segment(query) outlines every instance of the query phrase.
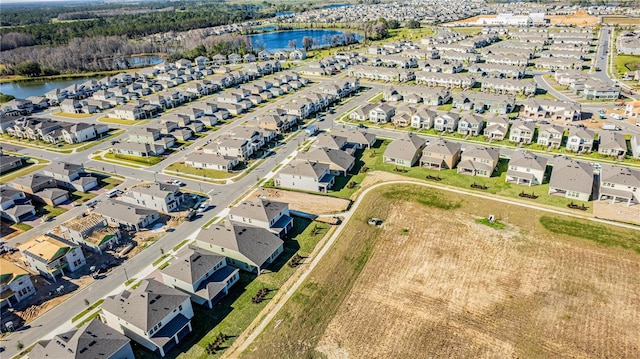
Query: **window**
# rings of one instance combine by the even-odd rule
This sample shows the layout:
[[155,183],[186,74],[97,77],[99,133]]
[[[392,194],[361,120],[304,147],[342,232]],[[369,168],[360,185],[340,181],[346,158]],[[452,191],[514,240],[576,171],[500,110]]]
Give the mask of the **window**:
[[183,307],[182,305],[179,305],[178,309],[181,311],[182,311]]

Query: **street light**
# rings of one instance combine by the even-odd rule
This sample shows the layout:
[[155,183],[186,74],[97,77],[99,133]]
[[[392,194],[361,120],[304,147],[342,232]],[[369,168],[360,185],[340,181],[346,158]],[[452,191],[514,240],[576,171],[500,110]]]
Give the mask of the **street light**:
[[126,269],[126,268],[123,267],[123,269],[125,276],[127,282],[129,279]]
[[156,176],[157,174],[157,172],[154,172],[153,174],[154,178],[154,182],[157,182]]

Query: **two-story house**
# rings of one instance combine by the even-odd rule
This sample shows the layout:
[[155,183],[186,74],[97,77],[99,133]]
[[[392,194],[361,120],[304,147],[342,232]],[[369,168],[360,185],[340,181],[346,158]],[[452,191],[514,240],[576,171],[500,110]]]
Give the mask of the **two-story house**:
[[269,200],[269,199],[258,197],[248,201],[244,201],[231,208],[229,212],[229,219],[236,222],[261,227],[269,230],[282,238],[293,228],[293,219],[290,215],[289,210],[288,203]]
[[94,213],[98,214],[107,219],[108,224],[130,230],[138,231],[156,222],[159,218],[158,212],[138,205],[114,200],[107,200],[98,203],[94,209]]
[[536,185],[540,185],[544,182],[546,169],[548,160],[544,157],[538,156],[528,151],[523,150],[521,151],[514,151],[510,159],[506,176],[505,181],[510,183],[521,184],[529,186]]
[[65,188],[74,191],[79,191],[86,192],[98,186],[97,178],[92,176],[85,172],[83,164],[75,164],[59,161],[54,161],[42,171],[47,176],[53,177],[56,181],[57,186]]
[[126,203],[137,205],[156,211],[166,213],[177,211],[183,198],[182,194],[180,191],[179,186],[163,183],[153,182],[155,183],[140,185],[132,188],[126,192],[121,196],[121,200]]
[[62,359],[89,359],[93,358],[114,359],[135,359],[129,338],[117,331],[104,324],[97,319],[93,319],[77,328],[56,335],[51,339],[43,340],[38,342],[29,353],[29,359],[47,359],[51,358]]
[[439,115],[434,119],[434,125],[433,127],[436,131],[453,133],[457,130],[458,124],[460,118],[459,114],[451,112],[447,112],[447,113]]
[[491,176],[498,164],[499,158],[499,150],[492,147],[474,146],[468,146],[462,153],[460,162],[458,165],[458,173],[472,176],[491,177]]
[[553,148],[560,148],[562,141],[564,137],[565,128],[561,126],[557,125],[549,124],[540,127],[538,131],[537,144],[543,146]]
[[214,304],[227,295],[230,289],[240,278],[238,269],[227,265],[225,257],[195,246],[190,245],[175,254],[175,259],[167,266],[161,270],[162,279],[165,284],[184,292],[191,296],[192,302],[212,308]]
[[618,157],[626,155],[628,150],[624,134],[616,132],[606,131],[600,131],[599,136],[598,154],[605,156]]
[[480,135],[482,130],[484,126],[484,119],[478,115],[472,114],[466,114],[461,116],[458,122],[457,132],[462,135],[469,135],[476,136]]
[[510,126],[509,120],[504,117],[499,116],[495,117],[491,117],[487,119],[487,124],[484,130],[484,137],[488,138],[490,142],[491,141],[500,141],[504,140]]
[[260,274],[283,252],[283,241],[276,235],[264,228],[242,224],[230,220],[221,225],[216,224],[200,231],[196,237],[195,244],[199,247],[227,258],[227,264],[251,273]]
[[300,160],[296,160],[284,166],[274,177],[274,182],[276,186],[284,187],[316,192],[328,192],[332,187],[335,182],[335,177],[331,174],[329,165],[323,163]]
[[434,139],[423,149],[420,161],[421,166],[430,169],[435,169],[439,170],[444,169],[454,169],[460,159],[461,149],[461,143],[449,141],[442,139]]
[[426,140],[412,133],[406,133],[401,137],[391,142],[387,147],[383,155],[384,162],[405,167],[412,167],[422,155],[422,151],[426,145]]
[[311,162],[317,162],[329,165],[330,173],[335,176],[347,176],[355,164],[356,160],[353,156],[346,152],[339,149],[323,147],[315,147],[304,153],[299,154],[297,158],[301,160],[305,160]]
[[595,136],[594,132],[585,128],[579,127],[570,127],[567,139],[566,148],[568,151],[580,153],[588,153],[592,151]]
[[73,272],[82,267],[86,264],[86,259],[80,246],[72,242],[49,234],[45,234],[36,237],[17,247],[26,260],[26,264],[33,270],[55,281],[58,276],[63,276],[66,271]]
[[22,191],[2,186],[4,187],[0,187],[0,216],[15,223],[19,223],[32,217],[35,217],[36,213],[35,208],[32,204],[31,201]]
[[535,124],[532,122],[528,122],[517,120],[512,123],[510,130],[509,137],[509,141],[513,143],[524,144],[530,144],[533,139],[535,131]]
[[553,160],[553,168],[549,184],[548,194],[583,201],[589,201],[593,192],[594,180],[594,170],[592,166],[584,162],[573,160],[569,158],[558,157]]
[[618,201],[626,201],[627,205],[636,204],[640,204],[640,170],[620,166],[608,165],[603,165],[600,174],[600,200],[605,200],[610,199],[612,204]]
[[36,293],[35,288],[31,280],[29,272],[6,259],[0,257],[0,308],[4,308],[5,306],[12,307],[19,303],[26,298],[27,298]]
[[143,279],[137,288],[124,291],[117,295],[106,297],[102,305],[100,316],[105,324],[128,337],[144,347],[163,357],[192,331],[191,319],[194,315],[189,295],[179,290],[166,285],[153,279]]

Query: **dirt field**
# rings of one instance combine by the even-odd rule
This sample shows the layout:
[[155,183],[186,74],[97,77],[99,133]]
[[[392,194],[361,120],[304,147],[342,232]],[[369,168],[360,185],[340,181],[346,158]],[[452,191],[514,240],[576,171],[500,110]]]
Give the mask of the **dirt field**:
[[[585,12],[576,12],[575,14],[567,15],[548,15],[544,17],[550,20],[551,25],[565,25],[588,26],[593,26],[598,24],[598,17],[590,15]],[[495,15],[482,15],[480,16],[476,16],[466,19],[449,23],[447,24],[467,24],[471,23],[475,24],[479,19],[483,18],[488,19],[497,17]]]
[[598,24],[598,17],[590,15],[583,11],[579,11],[574,14],[568,15],[558,15],[544,16],[550,20],[551,25],[564,25],[587,26],[594,26]]
[[632,223],[640,225],[640,205],[636,205],[628,206],[624,203],[617,203],[611,204],[610,201],[593,201],[594,216],[598,218],[610,219],[623,222]]
[[344,199],[337,198],[283,190],[263,188],[252,193],[249,197],[249,199],[262,195],[269,199],[288,202],[290,209],[315,214],[331,214],[345,211],[349,205],[349,201]]
[[[550,232],[540,222],[541,213],[488,200],[479,200],[401,185],[371,193],[360,207],[336,244],[278,315],[244,355],[251,358],[316,357],[319,352],[329,358],[538,358],[563,357],[640,358],[640,305],[638,298],[640,291],[640,253],[636,252]],[[474,221],[491,213],[508,226],[502,230],[493,229]],[[377,215],[385,221],[380,228],[368,226],[365,219]],[[635,232],[621,231],[620,236],[636,239]],[[604,227],[603,231],[619,231]],[[412,198],[411,203],[400,198]]]

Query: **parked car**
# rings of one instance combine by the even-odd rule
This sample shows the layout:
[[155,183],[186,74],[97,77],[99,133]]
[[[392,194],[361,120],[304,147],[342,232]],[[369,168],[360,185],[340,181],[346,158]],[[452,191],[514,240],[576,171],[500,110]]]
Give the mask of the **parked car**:
[[210,208],[210,204],[206,203],[203,203],[198,207],[197,211],[201,213],[204,212],[205,212]]
[[185,183],[182,182],[178,180],[173,180],[171,183],[171,184],[179,186],[185,186]]

